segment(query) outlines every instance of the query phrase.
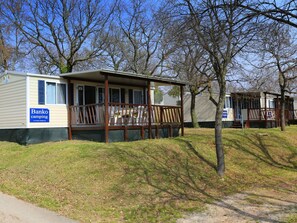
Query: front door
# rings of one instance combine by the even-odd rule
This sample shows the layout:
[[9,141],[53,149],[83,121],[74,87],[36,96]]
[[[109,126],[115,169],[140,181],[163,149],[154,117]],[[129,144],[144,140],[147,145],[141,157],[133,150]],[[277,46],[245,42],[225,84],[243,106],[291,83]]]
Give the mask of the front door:
[[92,86],[78,86],[78,105],[86,105],[95,104],[96,102],[96,87]]
[[79,124],[95,124],[97,121],[96,117],[97,117],[96,113],[97,113],[95,108],[96,100],[96,87],[92,86],[78,86],[77,96],[78,100],[79,110],[78,116],[79,114],[78,120]]
[[96,87],[92,86],[85,86],[85,105],[95,104],[96,102]]

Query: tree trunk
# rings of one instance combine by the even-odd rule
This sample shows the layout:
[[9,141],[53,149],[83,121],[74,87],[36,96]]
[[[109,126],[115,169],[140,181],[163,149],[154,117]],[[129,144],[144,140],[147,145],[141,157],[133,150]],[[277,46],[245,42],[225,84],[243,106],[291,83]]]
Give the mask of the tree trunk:
[[281,116],[280,118],[281,120],[280,119],[281,123],[281,131],[285,131],[286,122],[285,115],[285,90],[283,89],[281,89],[281,95],[280,108],[281,106],[280,115]]
[[0,52],[2,56],[2,63],[3,63],[2,65],[4,69],[4,70],[8,70],[7,54],[7,52],[5,51],[7,51],[4,39],[1,28],[0,30]]
[[196,110],[195,112],[196,103],[195,98],[196,100],[196,95],[193,93],[191,93],[191,115],[192,125],[194,128],[198,128],[199,126],[197,118]]
[[224,175],[225,169],[224,152],[222,138],[222,116],[224,107],[224,103],[226,91],[226,86],[224,85],[222,86],[220,86],[220,92],[219,99],[218,103],[216,107],[215,126],[215,142],[216,146],[217,164],[217,172],[219,176],[223,177]]

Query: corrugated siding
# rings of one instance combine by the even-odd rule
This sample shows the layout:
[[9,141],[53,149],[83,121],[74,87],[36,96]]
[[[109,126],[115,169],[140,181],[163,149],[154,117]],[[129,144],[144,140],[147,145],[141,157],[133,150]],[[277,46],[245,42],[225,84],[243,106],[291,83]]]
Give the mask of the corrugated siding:
[[13,128],[25,128],[26,124],[26,80],[24,76],[20,76],[14,75],[9,74],[8,82],[0,80],[0,129]]
[[67,83],[64,81],[62,82],[56,79],[45,78],[35,77],[30,77],[30,99],[29,108],[45,108],[49,109],[50,113],[50,122],[48,123],[30,123],[30,127],[32,128],[53,127],[67,127],[68,125],[68,115],[67,106],[65,105],[46,105],[48,104],[43,105],[39,105],[38,102],[38,80],[43,80],[48,82],[65,83]]
[[[195,108],[197,116],[198,121],[200,122],[209,121],[207,122],[214,121],[215,121],[216,107],[209,99],[209,95],[206,91],[201,94],[196,96],[196,108]],[[191,122],[191,108],[190,110],[191,102],[191,95],[189,94],[185,94],[184,97],[184,121],[187,122]],[[227,110],[228,114],[227,118],[223,118],[223,121],[233,121],[233,110],[234,109],[230,108],[229,109],[225,109],[223,110]],[[217,100],[219,95],[215,94],[214,95],[215,100]]]

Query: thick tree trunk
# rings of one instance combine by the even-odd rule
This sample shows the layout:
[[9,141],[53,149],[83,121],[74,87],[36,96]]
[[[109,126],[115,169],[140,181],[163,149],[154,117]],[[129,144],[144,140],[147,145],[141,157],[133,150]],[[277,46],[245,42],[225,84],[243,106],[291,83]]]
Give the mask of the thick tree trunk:
[[285,113],[285,90],[283,89],[281,89],[281,95],[280,108],[281,106],[280,114],[281,118],[280,116],[281,124],[281,131],[285,131],[286,124]]
[[198,128],[199,126],[197,118],[196,110],[195,112],[196,103],[195,98],[196,100],[196,95],[192,93],[191,94],[191,116],[192,124],[194,128]]
[[217,172],[220,177],[224,176],[225,169],[224,152],[222,138],[222,115],[224,107],[224,103],[226,92],[226,86],[224,85],[220,87],[220,93],[218,103],[216,107],[215,126],[215,142],[216,146],[217,164]]

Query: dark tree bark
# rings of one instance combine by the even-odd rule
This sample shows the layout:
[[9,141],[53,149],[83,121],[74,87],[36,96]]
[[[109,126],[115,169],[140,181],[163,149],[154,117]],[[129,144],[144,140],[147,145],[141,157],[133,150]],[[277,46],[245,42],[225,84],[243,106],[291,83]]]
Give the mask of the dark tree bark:
[[280,104],[281,110],[280,114],[281,118],[281,131],[285,131],[286,125],[285,110],[285,90],[283,89],[281,89],[281,99]]
[[217,166],[217,171],[219,176],[223,176],[225,171],[225,162],[223,146],[222,133],[222,117],[224,106],[225,97],[226,93],[226,85],[222,85],[220,91],[219,99],[217,105],[215,123],[215,134],[216,142],[215,140],[216,146]]

